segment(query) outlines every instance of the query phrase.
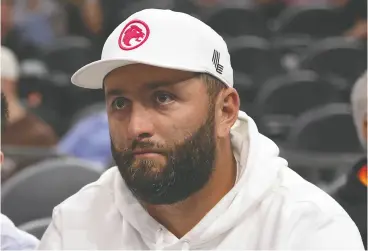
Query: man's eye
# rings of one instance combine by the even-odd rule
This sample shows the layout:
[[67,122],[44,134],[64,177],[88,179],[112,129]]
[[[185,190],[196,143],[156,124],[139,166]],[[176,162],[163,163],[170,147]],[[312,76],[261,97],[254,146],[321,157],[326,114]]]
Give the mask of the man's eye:
[[173,97],[170,95],[166,93],[160,93],[156,95],[156,99],[157,103],[162,104],[167,104],[173,101]]
[[113,101],[112,106],[112,108],[115,110],[120,110],[124,108],[126,106],[127,102],[125,98],[117,98]]

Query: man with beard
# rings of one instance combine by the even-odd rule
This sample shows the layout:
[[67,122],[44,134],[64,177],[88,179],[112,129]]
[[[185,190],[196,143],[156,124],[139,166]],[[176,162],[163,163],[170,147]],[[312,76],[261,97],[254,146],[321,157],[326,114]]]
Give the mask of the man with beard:
[[97,181],[87,186],[54,209],[52,222],[43,236],[39,249],[55,250],[72,249],[113,249],[117,250],[136,249],[203,249],[363,249],[362,241],[356,226],[345,211],[328,195],[303,179],[287,167],[287,162],[278,156],[279,150],[273,142],[259,133],[252,119],[239,110],[239,97],[233,86],[233,73],[226,43],[217,33],[205,24],[189,15],[168,10],[147,9],[134,14],[116,28],[108,38],[103,48],[101,60],[85,66],[73,75],[72,82],[77,86],[94,89],[103,88],[105,93],[112,152],[117,166],[111,168]]

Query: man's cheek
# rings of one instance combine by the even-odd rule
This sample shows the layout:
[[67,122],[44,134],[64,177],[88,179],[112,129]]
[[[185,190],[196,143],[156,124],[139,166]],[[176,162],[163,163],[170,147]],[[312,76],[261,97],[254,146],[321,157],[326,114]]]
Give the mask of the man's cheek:
[[128,139],[123,138],[120,136],[121,137],[115,136],[117,137],[112,137],[112,143],[114,147],[117,151],[125,151],[129,149],[131,149],[131,144],[126,140]]

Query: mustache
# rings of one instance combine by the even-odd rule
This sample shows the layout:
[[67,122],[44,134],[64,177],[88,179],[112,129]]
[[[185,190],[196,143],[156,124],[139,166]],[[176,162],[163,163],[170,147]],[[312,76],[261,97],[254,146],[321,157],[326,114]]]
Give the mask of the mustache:
[[123,154],[127,156],[129,156],[133,155],[134,151],[138,150],[145,151],[143,150],[148,150],[154,152],[156,152],[162,154],[167,154],[169,151],[169,149],[163,145],[161,145],[152,141],[148,140],[144,141],[134,140],[132,143],[131,147],[126,148],[123,150]]

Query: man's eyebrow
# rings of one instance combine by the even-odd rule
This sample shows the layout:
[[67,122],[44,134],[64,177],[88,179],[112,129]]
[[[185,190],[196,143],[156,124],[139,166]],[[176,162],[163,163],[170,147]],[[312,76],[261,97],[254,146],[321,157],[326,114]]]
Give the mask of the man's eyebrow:
[[196,73],[194,73],[194,74],[188,77],[188,76],[182,79],[173,81],[161,81],[149,83],[146,86],[146,88],[151,89],[151,90],[154,89],[161,87],[165,87],[175,85],[181,83],[185,81],[187,81],[199,75]]
[[[154,90],[160,87],[166,87],[178,84],[188,80],[195,77],[199,75],[200,74],[195,74],[188,77],[184,78],[180,80],[170,81],[160,81],[148,83],[144,86],[144,89]],[[108,90],[106,94],[107,97],[118,96],[120,96],[124,94],[124,90],[123,89],[115,88],[114,89]]]
[[[161,82],[155,82],[149,83],[144,86],[144,90],[145,89],[153,90],[157,88],[162,87],[173,85],[178,83],[180,82],[163,82],[159,81]],[[107,91],[106,96],[109,97],[117,96],[121,96],[124,94],[124,90],[123,89],[115,88],[114,89],[108,90]]]
[[108,90],[106,94],[107,97],[117,96],[121,96],[123,94],[123,90],[119,89],[110,89],[112,90]]

